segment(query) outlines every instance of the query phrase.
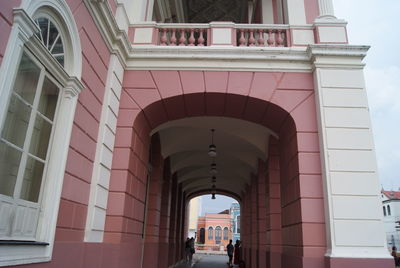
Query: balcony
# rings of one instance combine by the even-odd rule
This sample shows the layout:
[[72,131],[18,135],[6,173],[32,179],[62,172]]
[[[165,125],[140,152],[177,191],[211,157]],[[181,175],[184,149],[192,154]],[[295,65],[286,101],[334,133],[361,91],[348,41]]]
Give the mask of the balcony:
[[311,44],[348,44],[345,25],[340,26],[336,26],[334,35],[328,31],[332,31],[332,25],[311,25],[295,26],[283,24],[236,24],[232,22],[214,22],[201,24],[179,23],[164,23],[146,22],[129,26],[129,41],[133,47],[147,46],[188,47],[257,47],[261,48],[292,47],[305,47]]

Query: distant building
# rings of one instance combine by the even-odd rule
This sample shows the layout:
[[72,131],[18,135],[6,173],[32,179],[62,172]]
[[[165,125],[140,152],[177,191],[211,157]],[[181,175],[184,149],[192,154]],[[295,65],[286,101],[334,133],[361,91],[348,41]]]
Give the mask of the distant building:
[[231,215],[229,214],[230,210],[228,209],[216,214],[206,213],[205,216],[198,217],[198,230],[197,243],[199,249],[214,250],[223,250],[232,238],[231,221]]
[[386,191],[382,190],[381,193],[382,203],[383,207],[384,223],[386,234],[387,239],[388,247],[396,246],[398,249],[400,246],[400,191]]
[[196,237],[196,236],[198,221],[199,212],[201,211],[201,196],[199,197],[197,197],[190,200],[189,205],[189,216],[188,235],[186,236],[191,237]]
[[232,230],[232,238],[234,244],[237,241],[235,240],[240,240],[240,205],[237,203],[232,203],[230,209],[231,220]]

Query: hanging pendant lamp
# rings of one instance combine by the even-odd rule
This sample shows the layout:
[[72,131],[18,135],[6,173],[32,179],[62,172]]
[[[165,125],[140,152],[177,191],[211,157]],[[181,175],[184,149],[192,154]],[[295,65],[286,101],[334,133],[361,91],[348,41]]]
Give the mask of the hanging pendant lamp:
[[210,143],[209,148],[208,155],[211,157],[215,157],[217,156],[216,145],[215,145],[213,140],[214,138],[214,133],[215,129],[211,129],[211,145]]

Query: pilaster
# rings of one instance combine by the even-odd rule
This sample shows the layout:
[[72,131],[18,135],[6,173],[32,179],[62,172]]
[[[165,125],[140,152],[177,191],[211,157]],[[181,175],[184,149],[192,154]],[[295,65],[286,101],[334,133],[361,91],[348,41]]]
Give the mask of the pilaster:
[[386,243],[383,229],[379,182],[367,99],[364,78],[362,61],[369,47],[361,46],[312,45],[308,51],[314,65],[314,74],[322,167],[327,235],[327,267],[339,267],[343,262],[355,268],[364,267],[365,263],[374,263],[375,267],[392,267],[388,261],[390,257],[386,247]]

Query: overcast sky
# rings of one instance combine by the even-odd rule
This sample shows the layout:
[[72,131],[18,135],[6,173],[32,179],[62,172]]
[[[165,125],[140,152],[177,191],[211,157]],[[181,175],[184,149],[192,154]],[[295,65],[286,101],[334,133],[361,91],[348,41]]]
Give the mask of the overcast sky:
[[[400,167],[400,49],[400,32],[399,28],[400,0],[334,0],[335,14],[337,18],[346,20],[350,44],[357,45],[367,45],[371,46],[365,61],[366,65],[365,72],[366,83],[371,115],[378,163],[378,167],[381,184],[386,189],[400,189],[400,171],[396,169]],[[218,196],[216,200],[211,200],[210,196],[205,196],[203,200],[202,211],[214,213],[221,211],[229,207],[234,200],[228,197]]]

